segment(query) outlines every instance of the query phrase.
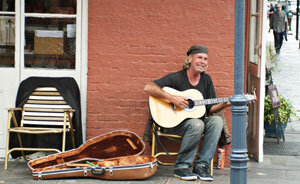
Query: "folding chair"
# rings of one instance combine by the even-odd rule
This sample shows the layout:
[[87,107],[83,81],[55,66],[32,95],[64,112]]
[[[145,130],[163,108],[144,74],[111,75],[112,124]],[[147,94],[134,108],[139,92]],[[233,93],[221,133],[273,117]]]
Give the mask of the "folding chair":
[[[70,107],[55,87],[37,87],[32,93],[29,97],[26,103],[20,108],[12,108],[8,110],[8,120],[7,139],[6,144],[5,165],[5,169],[7,169],[8,158],[11,152],[16,151],[21,151],[24,158],[28,160],[23,151],[48,151],[61,152],[65,151],[66,137],[66,131],[71,133],[73,148],[75,148],[74,132],[72,124],[72,117],[75,110]],[[58,133],[62,134],[62,146],[61,150],[53,148],[33,148],[23,147],[22,142],[22,136],[19,134],[53,134]],[[16,133],[19,143],[19,147],[9,149],[9,141],[10,133]],[[17,122],[15,111],[21,111],[22,114],[20,122]],[[11,127],[11,120],[12,120],[14,127]]]
[[[170,152],[166,150],[158,151],[158,144],[161,144],[164,148],[161,149],[165,149],[165,146],[163,146],[161,141],[160,140],[160,139],[161,137],[165,137],[173,141],[181,141],[182,137],[177,135],[171,134],[162,133],[160,127],[155,124],[155,122],[153,122],[152,127],[153,127],[152,136],[152,156],[156,157],[157,160],[159,164],[164,165],[175,165],[175,163],[173,162],[163,162],[163,161],[159,159],[159,156],[165,155],[166,156],[174,156],[178,155],[178,152]],[[210,165],[210,174],[213,175],[213,160],[212,158]],[[157,140],[158,138],[159,140]]]

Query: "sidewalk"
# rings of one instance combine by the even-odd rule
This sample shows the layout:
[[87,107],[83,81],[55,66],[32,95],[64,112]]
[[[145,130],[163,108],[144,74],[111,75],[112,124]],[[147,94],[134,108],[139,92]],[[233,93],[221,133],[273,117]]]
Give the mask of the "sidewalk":
[[[69,179],[43,180],[32,180],[31,173],[26,164],[26,162],[10,162],[8,166],[8,170],[3,170],[4,164],[3,160],[0,163],[0,183],[13,184],[25,184],[42,183],[46,184],[49,183],[54,184],[65,183],[63,184],[72,183],[80,183],[87,184],[98,183],[113,184],[117,183],[122,184],[145,184],[143,183],[152,184],[173,184],[194,183],[192,184],[209,183],[200,180],[188,182],[176,179],[172,176],[172,172],[173,168],[169,166],[159,166],[156,174],[152,177],[145,180],[133,181],[109,181],[91,178]],[[247,183],[250,184],[299,184],[300,180],[300,156],[284,156],[264,155],[264,163],[258,163],[252,160],[248,161],[247,178]],[[224,170],[220,170],[215,168],[214,171],[214,181],[211,183],[218,184],[230,183],[230,168],[225,168]]]

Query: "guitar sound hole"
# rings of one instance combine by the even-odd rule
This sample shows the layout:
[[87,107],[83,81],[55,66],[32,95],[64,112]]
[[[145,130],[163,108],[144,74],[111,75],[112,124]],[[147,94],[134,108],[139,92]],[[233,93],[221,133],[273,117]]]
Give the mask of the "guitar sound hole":
[[195,105],[193,100],[189,99],[188,100],[188,108],[191,109],[195,106],[193,105]]

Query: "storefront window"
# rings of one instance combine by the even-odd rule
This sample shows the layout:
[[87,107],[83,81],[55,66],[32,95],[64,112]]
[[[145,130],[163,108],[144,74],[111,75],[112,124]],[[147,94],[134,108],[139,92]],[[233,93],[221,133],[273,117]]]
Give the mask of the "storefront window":
[[77,0],[23,0],[19,1],[11,0],[0,0],[0,67],[15,67],[15,42],[16,44],[15,21],[16,14],[21,12],[15,12],[15,2],[19,3],[23,2],[22,11],[24,13],[18,26],[24,25],[24,37],[21,35],[21,47],[24,47],[24,54],[20,57],[24,59],[24,64],[25,68],[42,68],[65,69],[75,69],[76,41],[76,26],[77,4]]
[[76,48],[75,43],[76,38],[75,35],[76,23],[75,25],[76,20],[71,18],[43,18],[27,17],[25,20],[25,42],[24,46],[25,60],[25,67],[40,68],[48,68],[71,69],[75,69],[75,52]]
[[249,36],[249,61],[254,64],[257,64],[257,60],[258,54],[257,52],[259,48],[258,47],[258,41],[257,43],[258,35],[259,15],[258,8],[258,0],[252,0],[251,3],[251,11]]
[[0,3],[0,67],[14,67],[14,63],[15,43],[15,1],[13,0],[1,0]]
[[76,36],[76,0],[25,0],[25,16],[24,61],[24,66],[27,68],[42,68],[65,69],[75,69]]
[[15,0],[1,0],[0,3],[0,11],[10,12],[14,12],[15,10]]
[[15,17],[10,15],[1,15],[0,13],[0,67],[14,67],[14,62],[15,44]]
[[25,0],[25,13],[46,13],[65,14],[76,14],[76,0]]

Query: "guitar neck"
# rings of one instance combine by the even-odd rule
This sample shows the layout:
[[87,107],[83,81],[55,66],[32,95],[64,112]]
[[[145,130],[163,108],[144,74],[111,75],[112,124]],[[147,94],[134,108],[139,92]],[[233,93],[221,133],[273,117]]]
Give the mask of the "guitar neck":
[[196,100],[194,101],[195,105],[196,106],[207,105],[212,104],[216,104],[226,102],[230,101],[229,100],[229,98],[214,98],[210,99]]

